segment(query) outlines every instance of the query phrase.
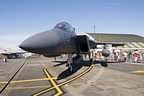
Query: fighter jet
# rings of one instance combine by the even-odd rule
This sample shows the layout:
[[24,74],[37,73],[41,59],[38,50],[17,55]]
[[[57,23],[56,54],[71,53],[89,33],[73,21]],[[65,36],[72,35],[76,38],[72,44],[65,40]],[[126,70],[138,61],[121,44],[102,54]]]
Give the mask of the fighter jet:
[[[95,47],[98,45],[103,45],[112,44],[112,46],[122,46],[125,44],[115,43],[97,42],[93,37],[85,33],[75,33],[75,28],[72,27],[69,23],[65,22],[60,22],[52,29],[51,30],[40,33],[37,34],[30,37],[21,43],[19,47],[22,48],[22,49],[33,53],[40,54],[47,57],[52,57],[59,56],[62,54],[68,54],[68,58],[67,62],[69,70],[72,71],[73,71],[73,69],[71,65],[76,59],[77,58],[81,59],[81,54],[88,54],[90,59],[90,62],[94,61],[93,60],[90,54],[91,54],[90,48],[91,49],[97,48]],[[105,46],[103,50],[102,49],[102,54],[104,57],[108,57],[110,54],[110,52]],[[74,56],[73,58],[73,54],[76,54],[75,58]]]
[[5,56],[6,58],[11,59],[20,57],[21,55],[27,53],[26,51],[20,49],[16,49],[6,48],[0,47],[0,54]]

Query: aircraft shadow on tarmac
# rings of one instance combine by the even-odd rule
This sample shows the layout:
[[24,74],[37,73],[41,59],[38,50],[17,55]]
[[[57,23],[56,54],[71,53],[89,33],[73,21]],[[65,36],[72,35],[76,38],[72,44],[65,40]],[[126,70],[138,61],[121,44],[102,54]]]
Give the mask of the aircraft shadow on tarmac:
[[53,66],[53,67],[60,66],[60,65],[64,65],[65,64],[66,66],[67,61],[51,61],[54,62],[59,63]]
[[[64,70],[63,72],[58,75],[57,80],[60,80],[68,77],[72,75],[82,68],[82,67],[86,67],[91,65],[89,61],[84,61],[86,60],[82,61],[77,64],[73,63],[75,64],[71,64],[73,68],[73,72],[70,72],[69,69]],[[105,61],[101,61],[97,60],[99,61],[96,60],[92,63],[97,64],[99,64],[104,67],[108,67],[108,64],[106,63],[118,63],[116,62]],[[54,67],[64,65],[65,64],[66,66],[67,61],[54,61],[52,62],[56,62],[59,64],[54,65]]]
[[108,63],[120,63],[125,61],[104,61],[100,60],[96,60],[95,59],[94,64],[99,64],[104,67],[108,67]]
[[[90,66],[90,63],[87,61],[81,61],[81,62],[74,64],[76,63],[71,64],[71,65],[73,68],[73,72],[70,72],[69,69],[64,70],[63,72],[58,75],[57,80],[60,80],[68,77],[72,75],[82,68],[84,66]],[[54,65],[54,67],[59,66],[64,64],[67,65],[67,61],[54,61],[52,62],[56,62],[59,64]]]

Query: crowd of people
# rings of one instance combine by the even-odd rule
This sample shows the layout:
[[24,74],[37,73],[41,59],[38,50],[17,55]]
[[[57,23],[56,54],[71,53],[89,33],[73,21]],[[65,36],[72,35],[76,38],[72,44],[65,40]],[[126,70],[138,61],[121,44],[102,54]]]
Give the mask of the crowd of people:
[[137,50],[131,51],[117,51],[113,50],[110,55],[109,57],[105,58],[101,55],[101,52],[98,52],[95,54],[97,59],[103,59],[103,58],[110,61],[122,61],[127,62],[140,63],[144,63],[144,52],[142,51]]

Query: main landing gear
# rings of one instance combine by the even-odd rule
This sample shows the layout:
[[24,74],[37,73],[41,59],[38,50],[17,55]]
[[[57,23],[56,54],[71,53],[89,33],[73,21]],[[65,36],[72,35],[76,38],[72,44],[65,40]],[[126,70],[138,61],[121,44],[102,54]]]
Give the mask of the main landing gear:
[[92,53],[87,54],[89,55],[89,61],[90,65],[94,63],[93,60],[93,58]]

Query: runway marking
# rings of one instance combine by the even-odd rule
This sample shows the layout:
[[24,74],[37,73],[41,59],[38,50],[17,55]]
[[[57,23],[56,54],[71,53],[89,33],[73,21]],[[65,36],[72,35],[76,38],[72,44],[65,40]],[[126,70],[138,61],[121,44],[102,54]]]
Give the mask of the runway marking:
[[144,73],[144,69],[140,69],[142,70],[137,70],[130,72],[133,73]]
[[[132,76],[134,77],[130,77],[124,78],[125,77],[121,78],[116,78],[113,80],[102,80],[104,81],[98,80],[98,82],[107,82],[112,83],[110,82],[120,81],[131,80],[137,78],[135,79],[140,79],[144,78],[144,77],[136,76]],[[18,87],[10,88],[6,88],[6,90],[17,90],[26,89],[30,89],[43,88],[49,88],[52,86],[28,86],[26,87]],[[66,84],[63,86],[73,86],[87,84],[94,84],[97,82],[78,82],[76,83]],[[49,91],[52,90],[51,88]],[[54,89],[54,88],[53,87],[53,89]]]
[[60,86],[57,86],[56,82],[52,79],[49,73],[45,68],[44,71],[46,74],[49,79],[50,77],[50,81],[58,92],[58,93],[54,95],[57,96],[58,96],[62,94],[63,93],[59,87]]
[[0,91],[0,94],[3,92],[10,83],[19,72],[23,67],[26,63],[27,65],[28,58],[21,64],[23,65],[20,65],[16,71],[17,72],[13,72],[15,73],[11,76],[13,77],[10,77],[9,81],[6,83]]
[[[35,79],[25,80],[21,80],[11,81],[10,84],[13,83],[23,83],[28,82],[41,81],[46,81],[52,79],[56,80],[58,78],[56,77],[52,78],[43,78]],[[7,84],[9,82],[0,82],[0,84]]]
[[[91,66],[89,66],[86,70],[72,78],[65,81],[55,86],[59,87],[63,86],[79,78],[87,73],[93,68],[94,64],[91,64]],[[51,90],[55,89],[55,87],[51,87],[43,91],[41,91],[34,95],[35,96],[37,96],[47,92]],[[58,94],[57,96],[59,96]],[[55,96],[56,96],[56,95],[55,94]]]
[[75,80],[89,72],[93,67],[94,65],[93,63],[89,68],[80,74],[66,81],[64,81],[64,82],[59,84],[58,86],[62,86]]
[[[41,88],[45,88],[48,89],[40,92],[44,92],[40,94],[43,94],[44,93],[52,90],[56,88],[55,87],[47,86],[27,86],[25,87],[20,87],[6,88],[6,90],[14,90],[29,89]],[[109,82],[109,83],[113,82],[122,81],[134,79],[144,78],[144,77],[140,76],[133,76],[129,77],[122,77],[116,78],[113,80],[107,80],[99,81],[98,79],[98,82]],[[58,87],[63,86],[72,86],[86,84],[92,84],[97,82],[80,82],[68,84],[69,83],[72,81],[68,81],[72,79],[69,79],[69,80],[65,81],[59,84],[57,84]],[[12,83],[18,83],[16,82],[20,83],[21,82],[26,82],[24,81],[28,82],[35,81],[46,80],[46,81],[50,79],[51,78],[41,78],[37,79],[25,80],[12,81]],[[88,69],[90,72],[91,69],[90,68],[91,66],[84,71],[87,71],[88,73]],[[83,74],[84,73],[80,73],[79,75]],[[53,78],[54,81],[56,78]],[[74,78],[76,79],[76,75]],[[144,71],[143,69],[142,71]],[[3,81],[2,83],[4,83]],[[68,82],[66,83],[64,82]]]
[[[62,91],[53,79],[50,78],[52,78],[47,70],[48,69],[44,69],[45,74],[46,74],[53,86],[53,87],[59,92],[53,96],[58,96],[62,94],[63,92]],[[37,96],[42,94],[46,92],[48,92],[44,90],[44,91],[38,93],[33,96]]]
[[43,88],[47,88],[51,86],[28,86],[26,87],[16,87],[10,88],[6,88],[6,90],[17,90],[28,89],[32,89]]
[[[94,64],[93,64],[87,68],[86,70],[72,78],[65,81],[59,84],[56,84],[56,82],[54,80],[58,79],[56,77],[52,78],[49,73],[47,69],[44,69],[44,71],[48,78],[40,78],[36,79],[24,80],[19,80],[9,82],[11,83],[23,83],[28,82],[41,81],[45,80],[46,81],[50,81],[53,85],[53,87],[49,86],[33,86],[19,87],[10,88],[6,88],[6,90],[17,90],[28,89],[43,88],[47,88],[47,89],[37,93],[38,94],[33,95],[36,96],[37,96],[45,93],[54,89],[55,89],[59,92],[53,96],[58,96],[64,93],[62,91],[59,87],[66,85],[71,85],[67,83],[69,83],[79,78],[87,73],[93,68]],[[5,84],[8,82],[0,82],[0,84]]]

